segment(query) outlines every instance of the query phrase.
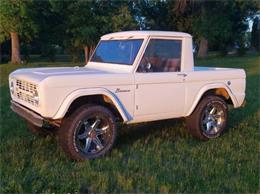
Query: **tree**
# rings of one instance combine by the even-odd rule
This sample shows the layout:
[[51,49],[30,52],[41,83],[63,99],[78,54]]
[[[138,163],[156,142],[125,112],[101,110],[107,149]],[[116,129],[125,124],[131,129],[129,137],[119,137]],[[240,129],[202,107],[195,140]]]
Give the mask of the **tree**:
[[258,17],[255,17],[254,21],[253,22],[252,30],[251,35],[251,46],[255,48],[259,53],[260,49],[260,22]]
[[80,52],[83,48],[85,56],[85,63],[87,63],[101,35],[112,32],[117,31],[128,30],[132,30],[137,28],[137,23],[129,9],[131,6],[131,2],[125,1],[120,2],[116,1],[97,1],[94,0],[90,1],[75,1],[69,2],[66,8],[66,25],[65,33],[66,37],[64,43],[66,48],[67,48],[72,52]]
[[[3,30],[3,28],[0,28],[0,64],[2,61],[2,44],[6,39],[8,37],[8,33]],[[0,23],[1,25],[1,21]]]
[[118,11],[112,16],[112,27],[113,31],[119,31],[134,30],[138,28],[137,22],[135,21],[133,16],[130,11],[129,12],[128,6],[124,5],[125,6],[120,7]]
[[38,30],[37,37],[34,38],[31,43],[38,53],[40,53],[42,57],[48,57],[51,61],[55,61],[56,49],[57,46],[63,47],[63,42],[65,38],[66,20],[67,13],[66,10],[67,3],[61,0],[57,1],[49,0],[44,1],[34,1],[33,10],[34,8],[34,20],[38,26]]
[[0,41],[2,42],[6,39],[7,39],[11,38],[12,52],[11,58],[11,62],[15,64],[19,64],[21,63],[20,52],[20,43],[19,39],[21,35],[25,40],[30,40],[37,30],[37,27],[33,20],[31,16],[32,15],[32,11],[31,7],[33,3],[32,1],[10,0],[1,0],[0,5]]
[[[227,52],[227,48],[234,45],[236,43],[240,43],[243,38],[248,27],[247,21],[248,17],[250,17],[255,13],[257,5],[257,1],[241,1],[237,0],[233,1],[197,1],[187,0],[179,1],[181,0],[174,2],[175,6],[174,13],[182,16],[188,25],[196,41],[199,45],[199,49],[198,54],[199,57],[207,57],[208,46],[214,46],[224,54]],[[186,18],[184,13],[189,13],[188,16],[193,16]]]
[[94,48],[93,46],[97,43],[98,31],[96,26],[98,18],[97,17],[96,18],[92,9],[94,2],[95,1],[73,1],[69,3],[68,4],[66,8],[67,12],[65,32],[66,39],[65,37],[64,44],[67,49],[68,47],[68,51],[72,53],[76,53],[80,52],[80,50],[84,49],[85,58],[85,62],[87,63],[92,52]]
[[174,23],[174,20],[171,20],[171,14],[169,11],[169,4],[172,2],[170,1],[147,0],[139,0],[134,3],[133,6],[134,13],[136,17],[139,22],[139,25],[142,30],[171,30],[173,29],[171,24]]

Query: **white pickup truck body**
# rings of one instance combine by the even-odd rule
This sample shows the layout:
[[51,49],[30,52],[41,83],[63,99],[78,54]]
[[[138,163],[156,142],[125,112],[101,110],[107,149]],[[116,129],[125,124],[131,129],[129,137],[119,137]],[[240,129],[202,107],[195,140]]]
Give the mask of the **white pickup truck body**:
[[[245,73],[243,69],[218,68],[193,67],[192,40],[190,35],[183,33],[161,32],[132,31],[128,32],[113,33],[100,38],[106,40],[112,37],[115,39],[144,38],[143,44],[132,66],[127,66],[89,62],[85,67],[46,68],[20,69],[14,72],[10,76],[11,80],[19,80],[37,85],[39,95],[39,107],[34,105],[17,97],[12,94],[12,99],[16,102],[32,110],[40,115],[44,118],[57,119],[63,118],[69,107],[72,102],[79,97],[87,95],[102,94],[108,96],[116,106],[125,122],[137,122],[150,121],[170,118],[183,117],[190,115],[193,110],[204,93],[211,89],[221,88],[226,90],[231,98],[234,108],[241,107],[245,97]],[[183,42],[181,68],[181,72],[143,73],[135,73],[148,41],[153,37],[157,38],[172,39],[181,39]]]
[[[141,40],[140,47],[132,63],[127,65],[112,63],[103,63],[91,59],[86,66],[82,67],[37,68],[29,68],[19,69],[10,74],[9,78],[10,82],[11,94],[13,104],[23,109],[44,121],[49,121],[62,120],[68,111],[73,102],[79,98],[84,96],[101,95],[105,101],[113,105],[120,115],[121,119],[124,123],[133,123],[190,116],[203,96],[207,92],[211,91],[215,94],[223,96],[234,108],[240,107],[243,103],[245,98],[246,77],[244,69],[218,68],[194,67],[192,47],[192,38],[189,34],[176,32],[148,31],[129,31],[127,32],[112,33],[101,37],[101,41],[119,40]],[[171,41],[179,41],[181,50],[180,59],[169,59],[165,62],[173,65],[177,61],[179,62],[180,70],[156,72],[148,71],[137,71],[150,40]],[[148,62],[148,69],[153,65],[152,63]],[[34,124],[40,126],[42,123],[37,122]],[[35,121],[30,117],[31,123]]]

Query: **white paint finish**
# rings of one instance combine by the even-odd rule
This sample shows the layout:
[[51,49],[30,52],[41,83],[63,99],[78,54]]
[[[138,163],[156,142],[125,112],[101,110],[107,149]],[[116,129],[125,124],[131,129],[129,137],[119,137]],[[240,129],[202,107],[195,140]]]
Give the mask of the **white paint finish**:
[[102,72],[99,70],[91,69],[83,67],[79,67],[75,66],[77,67],[68,67],[52,68],[48,68],[44,69],[34,70],[33,73],[38,75],[51,76],[68,75],[74,75],[87,74],[85,73],[92,74],[96,74]]
[[232,93],[236,99],[237,100],[237,104],[233,107],[237,108],[241,106],[242,105],[245,98],[246,81],[245,78],[241,78],[237,77],[237,79],[233,79],[229,82],[231,82],[231,85],[229,87],[232,91]]
[[[107,96],[111,100],[118,110],[122,117],[124,121],[127,121],[132,120],[132,117],[130,113],[125,109],[127,107],[121,101],[120,96],[116,96],[113,92],[108,90],[105,88],[93,88],[91,89],[81,89],[74,91],[67,96],[63,102],[58,110],[58,111],[53,118],[54,119],[58,119],[63,117],[66,113],[66,112],[73,101],[80,97],[84,96],[91,95],[101,94]],[[126,100],[130,98],[131,98],[131,92],[124,96],[127,97]]]
[[136,88],[135,93],[135,103],[138,108],[139,109],[135,109],[135,120],[138,120],[139,116],[156,114],[158,115],[168,113],[179,115],[183,115],[184,108],[184,104],[183,97],[185,97],[185,89],[183,80],[183,76],[179,76],[177,72],[165,72],[163,73],[135,73],[135,82],[138,87]]
[[133,120],[134,116],[134,93],[135,89],[133,88],[136,86],[132,85],[126,85],[122,86],[108,86],[107,89],[109,89],[120,102],[121,103],[124,110],[126,116],[127,115],[128,116],[128,120]]
[[189,71],[187,72],[193,71],[194,65],[193,52],[192,41],[192,37],[186,37],[188,38],[183,38],[182,49],[182,64],[181,71]]
[[[38,75],[41,79],[38,84],[38,88],[40,96],[40,103],[39,107],[35,107],[25,102],[20,100],[16,97],[12,96],[13,100],[31,109],[38,113],[42,116],[48,118],[53,118],[60,108],[62,104],[65,100],[68,95],[77,90],[83,89],[100,88],[105,88],[112,91],[114,93],[118,87],[123,90],[131,90],[127,94],[126,92],[118,93],[116,96],[121,99],[127,112],[132,118],[133,112],[133,104],[134,98],[133,96],[134,78],[133,74],[125,73],[119,73],[99,71],[93,69],[81,68],[81,71],[77,70],[74,71],[73,68],[45,68],[47,69],[30,70],[22,71],[22,74],[19,74],[20,70],[13,72],[10,77],[14,78],[24,80],[34,83],[36,83],[35,79]],[[64,74],[59,74],[59,70],[67,72]],[[87,94],[81,94],[84,95],[89,95]]]
[[146,122],[162,120],[176,118],[178,118],[183,117],[175,113],[155,113],[157,114],[141,115],[139,116],[130,121],[125,122],[128,124],[133,124],[137,123]]
[[205,92],[211,89],[214,89],[223,88],[227,91],[231,98],[236,108],[237,102],[237,101],[235,97],[227,86],[221,81],[212,83],[208,82],[202,82],[186,83],[186,88],[185,109],[183,117],[184,116],[189,116],[193,111],[201,99],[201,98]]
[[[44,83],[45,85],[44,89],[46,90],[45,94],[51,93],[54,94],[58,94],[54,98],[50,95],[46,95],[46,101],[43,103],[49,108],[44,111],[49,117],[53,117],[54,113],[57,111],[64,100],[71,93],[78,90],[84,90],[84,89],[88,90],[94,88],[103,88],[108,90],[114,93],[117,88],[130,90],[129,94],[133,93],[133,90],[131,88],[134,84],[133,74],[124,74],[126,73],[119,74],[109,73],[111,74],[105,73],[101,73],[92,75],[94,74],[76,75],[78,76],[72,75],[67,75],[65,81],[64,77],[57,76],[57,77],[52,76],[47,78]],[[129,108],[128,113],[132,113],[132,106],[125,102],[129,101],[130,104],[129,98],[120,98],[120,95],[117,94],[118,98],[122,100],[126,109]],[[85,93],[82,93],[82,96],[89,95]]]
[[[36,107],[11,95],[13,100],[46,118],[58,119],[63,117],[72,102],[79,97],[89,95],[102,94],[109,97],[117,108],[125,122],[132,123],[157,120],[187,116],[193,111],[202,96],[207,90],[215,88],[225,88],[231,97],[235,107],[241,106],[245,98],[246,76],[244,70],[240,69],[193,67],[192,39],[190,35],[184,33],[153,31],[131,31],[129,32],[116,33],[103,36],[102,39],[129,39],[140,38],[144,39],[143,43],[138,53],[133,65],[110,64],[89,62],[85,67],[34,68],[29,68],[19,69],[11,73],[9,77],[9,82],[13,79],[18,79],[32,83],[37,85],[40,99],[40,105]],[[182,39],[182,47],[181,72],[157,73],[137,73],[135,72],[147,45],[149,40],[153,38],[174,39]],[[177,74],[187,74],[185,77]],[[229,81],[232,84],[228,85]]]
[[101,37],[102,40],[115,39],[122,38],[129,39],[133,39],[141,37],[155,36],[168,37],[180,37],[191,38],[191,35],[187,33],[180,32],[166,31],[126,31],[122,32],[118,32],[107,34]]
[[94,69],[101,71],[113,73],[113,72],[116,73],[131,73],[133,69],[133,65],[125,65],[115,64],[107,63],[91,62],[91,61],[87,63],[88,64],[84,66],[87,68]]
[[[200,99],[203,94],[210,89],[225,88],[231,98],[235,108],[240,107],[244,101],[245,95],[245,84],[246,80],[245,79],[246,75],[244,70],[240,69],[222,68],[213,68],[199,67],[195,67],[195,71],[187,72],[187,76],[185,77],[186,97],[185,116],[190,115],[196,106]],[[232,84],[228,85],[229,81]]]

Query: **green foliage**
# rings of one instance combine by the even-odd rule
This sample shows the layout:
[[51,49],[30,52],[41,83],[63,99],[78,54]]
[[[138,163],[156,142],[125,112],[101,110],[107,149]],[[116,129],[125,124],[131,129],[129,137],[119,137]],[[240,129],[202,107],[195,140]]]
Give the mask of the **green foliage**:
[[169,6],[171,2],[172,1],[167,1],[147,0],[138,0],[133,6],[133,10],[135,14],[138,19],[141,29],[146,30],[173,30],[172,25],[175,21],[176,20],[172,20]]
[[21,49],[23,52],[23,63],[26,64],[29,62],[30,58],[30,45],[25,43],[22,43],[21,45]]
[[[83,48],[95,46],[102,35],[108,33],[118,31],[139,29],[181,31],[192,33],[195,43],[199,43],[202,37],[208,39],[210,50],[218,50],[225,54],[227,53],[229,47],[233,47],[240,44],[243,51],[243,41],[248,25],[248,19],[253,17],[259,7],[258,0],[240,1],[242,0],[226,1],[202,1],[186,0],[178,1],[166,0],[162,1],[154,0],[143,0],[133,1],[129,0],[121,1],[111,0],[107,1],[93,0],[81,1],[53,0],[38,1],[28,0],[0,0],[0,43],[9,38],[11,31],[17,31],[22,44],[28,44],[28,41],[40,53],[44,55],[49,55],[49,59],[55,58],[56,53],[53,49],[57,46],[61,47],[71,54],[77,59],[81,54]],[[258,44],[257,37],[256,24],[253,28],[252,44]]]
[[95,45],[97,41],[97,29],[95,25],[96,21],[95,20],[94,14],[91,9],[92,1],[76,1],[69,4],[68,4],[66,12],[68,14],[66,18],[67,25],[66,26],[65,32],[68,39],[66,40],[68,45],[70,45],[77,48],[82,48],[86,45]]
[[46,57],[51,61],[53,62],[56,61],[56,57],[57,51],[55,47],[55,45],[53,45],[47,44],[49,45],[44,45],[42,55],[42,57]]
[[239,56],[244,56],[246,53],[248,49],[246,46],[247,42],[246,44],[246,40],[245,36],[240,36],[240,38],[241,39],[237,40],[237,47],[238,45],[237,54]]
[[252,32],[251,37],[251,43],[252,47],[254,47],[259,53],[260,51],[260,22],[259,17],[255,17],[254,21],[253,22]]
[[42,56],[46,57],[52,61],[55,61],[56,54],[57,52],[56,45],[63,46],[63,42],[65,38],[64,32],[66,27],[66,18],[63,17],[66,16],[66,12],[61,10],[66,10],[66,3],[62,1],[57,1],[47,0],[45,1],[34,1],[34,21],[38,24],[39,28],[38,36],[34,38],[32,44]]
[[77,61],[79,56],[80,50],[86,47],[91,47],[96,45],[100,37],[104,34],[115,31],[126,30],[131,30],[137,28],[136,22],[134,20],[133,16],[128,9],[128,2],[102,1],[98,1],[92,0],[90,1],[51,1],[51,7],[55,8],[55,10],[60,10],[59,13],[63,12],[62,18],[64,22],[62,22],[63,34],[63,44],[68,52],[73,55],[73,61]]
[[10,34],[10,32],[18,32],[18,34],[22,36],[24,40],[28,41],[32,40],[33,36],[37,31],[37,26],[33,19],[33,11],[32,9],[33,5],[33,1],[31,0],[24,1],[20,0],[1,0],[0,5],[0,43],[9,38]]
[[257,1],[252,0],[250,1],[242,1],[238,0],[230,1],[218,1],[214,0],[210,1],[194,1],[190,0],[176,1],[167,0],[169,1],[142,0],[144,1],[138,1],[134,7],[141,23],[143,29],[184,31],[192,34],[195,42],[199,43],[201,37],[207,38],[210,48],[222,51],[223,54],[227,52],[228,47],[241,43],[240,41],[245,35],[248,25],[247,20],[254,15],[257,9]]
[[[247,88],[246,95],[247,103],[246,107],[230,111],[227,131],[220,138],[204,142],[198,141],[190,136],[182,119],[161,121],[123,127],[119,131],[118,141],[111,153],[103,158],[84,162],[75,162],[70,160],[65,156],[54,137],[41,138],[33,136],[27,131],[25,122],[10,110],[9,105],[10,98],[8,88],[8,74],[18,66],[5,64],[0,66],[0,82],[1,86],[0,101],[1,108],[0,143],[0,193],[7,193],[259,193],[259,119],[260,114],[259,95],[259,56],[245,56],[240,57],[210,58],[194,62],[203,66],[222,67],[245,68],[247,73]],[[27,64],[27,67],[72,66],[79,65],[65,62],[48,63],[39,61]]]
[[117,32],[120,31],[134,30],[138,28],[137,26],[137,22],[134,20],[133,16],[130,11],[129,12],[128,6],[121,6],[118,11],[113,14],[111,22],[112,23],[112,27],[113,31]]
[[248,27],[248,23],[247,20],[255,13],[256,9],[256,1],[242,1],[237,0],[233,1],[197,1],[192,4],[193,9],[187,10],[190,12],[189,15],[193,15],[194,17],[189,19],[192,29],[192,33],[195,38],[195,41],[199,41],[200,37],[206,38],[209,42],[210,47],[215,50],[220,50],[222,54],[226,54],[228,47],[232,47],[236,44],[240,44],[242,49],[243,47],[241,40],[245,37],[245,33]]
[[101,35],[113,31],[130,30],[138,28],[135,21],[134,21],[133,17],[128,9],[127,2],[118,3],[114,2],[84,1],[77,1],[70,3],[67,7],[66,29],[65,31],[67,38],[65,44],[77,48],[82,48],[86,46],[91,46],[96,45]]

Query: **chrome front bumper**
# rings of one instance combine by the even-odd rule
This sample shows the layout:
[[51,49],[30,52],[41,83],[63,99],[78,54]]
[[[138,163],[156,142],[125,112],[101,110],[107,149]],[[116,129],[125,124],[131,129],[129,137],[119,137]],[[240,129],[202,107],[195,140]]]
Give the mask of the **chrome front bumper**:
[[42,117],[38,114],[36,114],[36,113],[21,105],[13,101],[11,101],[11,106],[10,106],[12,110],[13,111],[23,118],[36,126],[41,127],[43,126],[43,121],[44,121]]

